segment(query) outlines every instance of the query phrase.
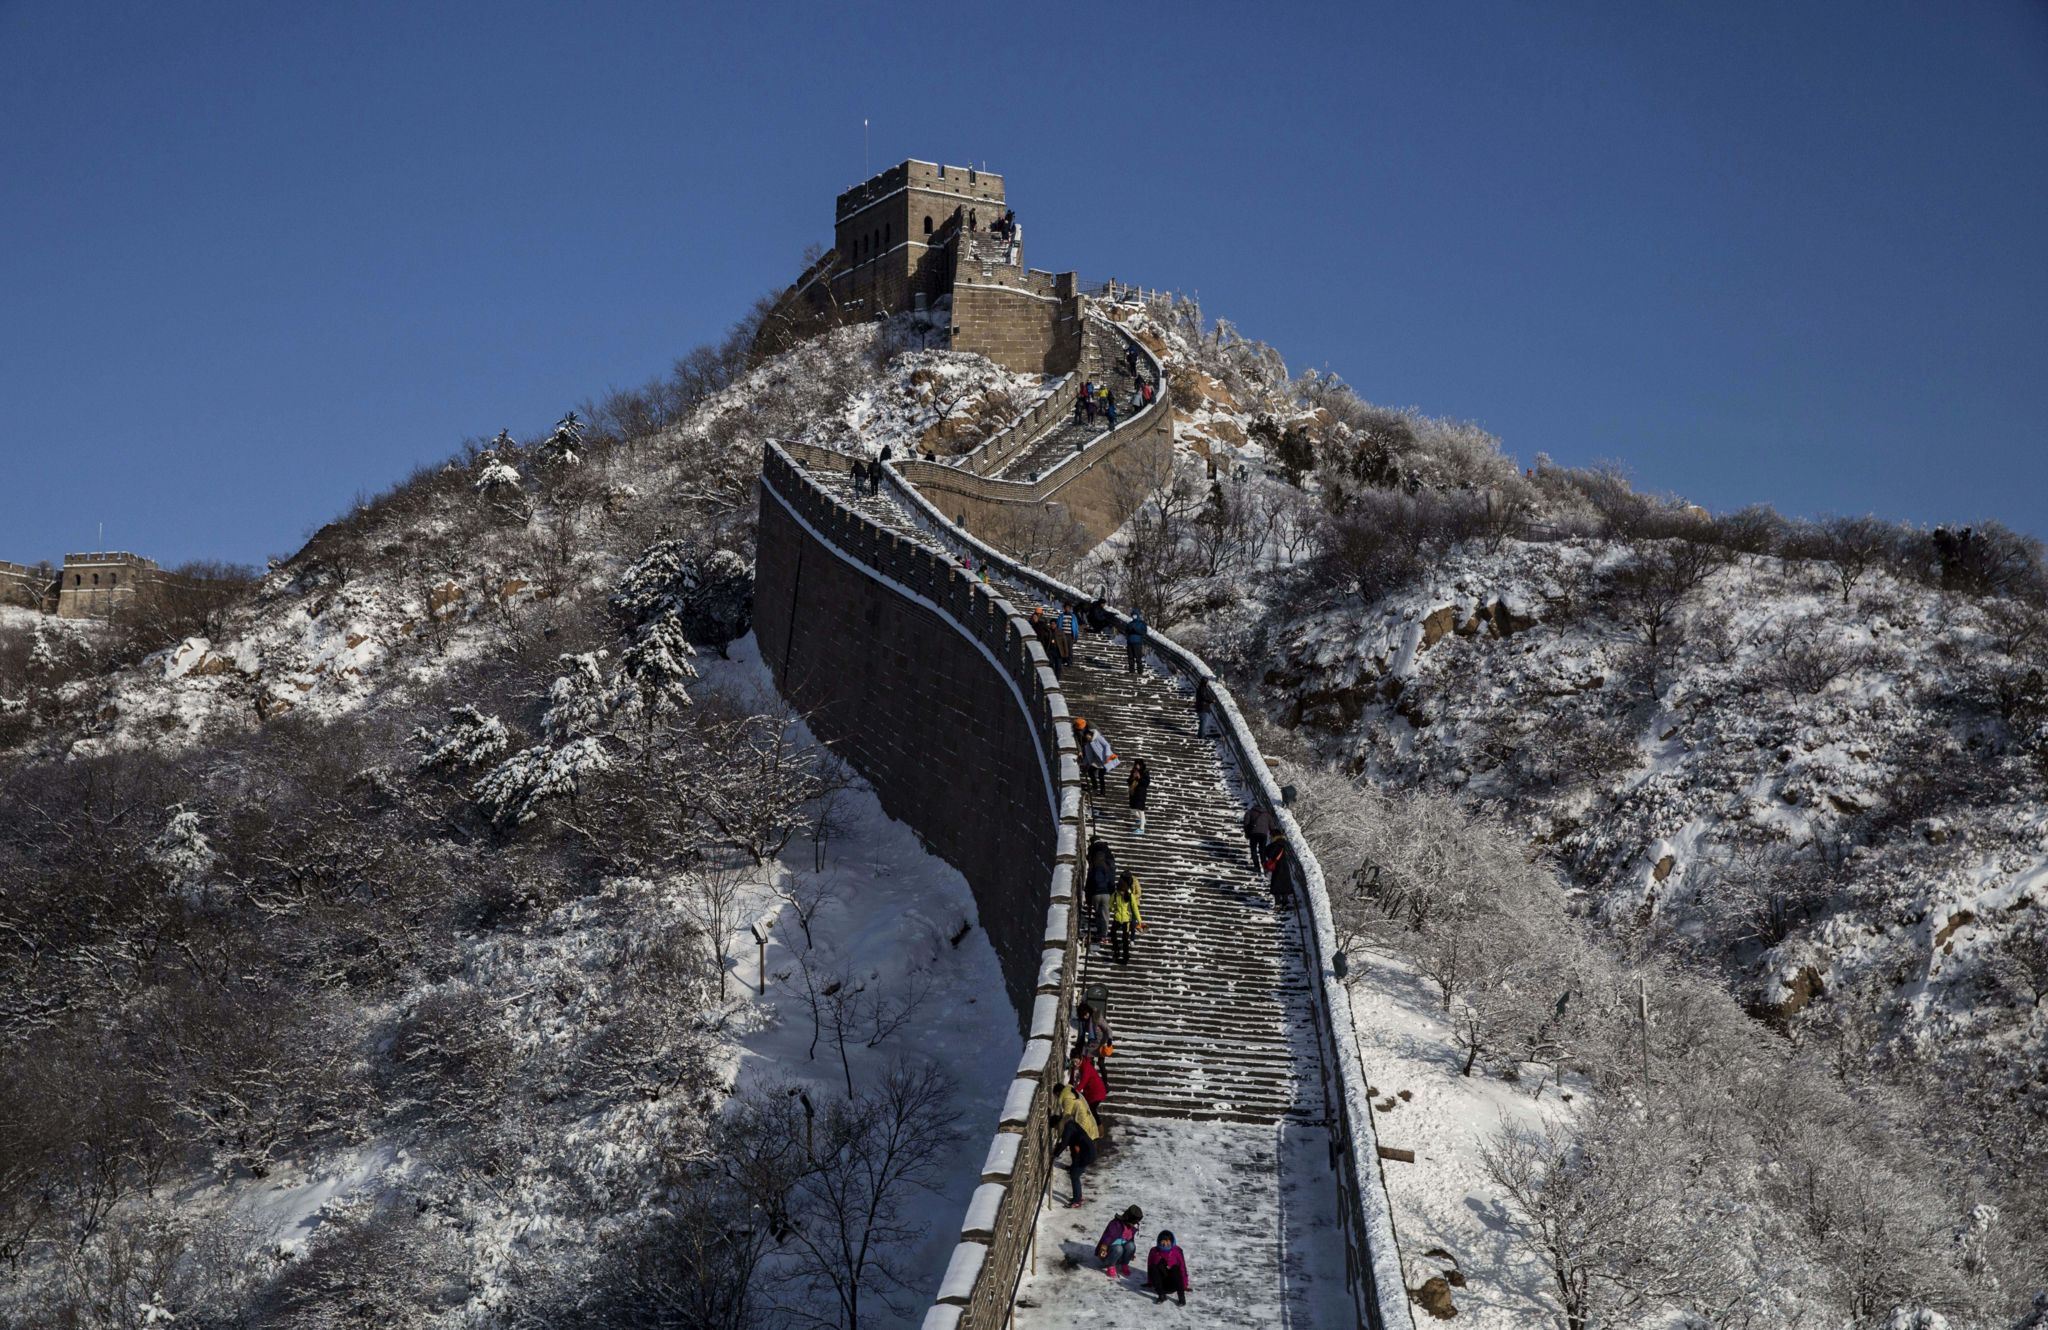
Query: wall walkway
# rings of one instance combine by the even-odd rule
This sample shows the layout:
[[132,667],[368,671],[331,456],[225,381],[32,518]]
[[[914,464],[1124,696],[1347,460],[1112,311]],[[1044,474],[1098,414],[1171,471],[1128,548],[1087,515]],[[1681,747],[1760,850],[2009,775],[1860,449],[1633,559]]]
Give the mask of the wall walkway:
[[897,472],[969,531],[1000,544],[1024,544],[1013,536],[1049,521],[1077,525],[1090,546],[1103,540],[1124,523],[1148,494],[1162,483],[1172,455],[1171,391],[1162,367],[1152,353],[1110,322],[1091,315],[1090,340],[1135,348],[1141,358],[1142,372],[1160,387],[1151,406],[1121,422],[1115,430],[1089,434],[1075,448],[1062,443],[1056,460],[1044,457],[1028,479],[1015,474],[1019,462],[1049,435],[1063,432],[1071,417],[1078,380],[1088,375],[1085,367],[1063,383],[1052,399],[1063,403],[1064,414],[1041,413],[1000,433],[973,452],[948,462],[908,460],[897,463]]
[[[1336,947],[1321,869],[1305,854],[1294,866],[1300,916],[1277,913],[1251,888],[1234,827],[1246,799],[1272,806],[1294,845],[1306,846],[1228,692],[1199,659],[1159,638],[1142,674],[1121,684],[1105,660],[1088,661],[1062,685],[1046,667],[1024,614],[1037,601],[1079,600],[1079,593],[1013,562],[957,525],[911,483],[927,464],[892,467],[882,496],[854,495],[844,473],[851,459],[815,450],[771,450],[764,469],[757,624],[778,683],[876,784],[884,804],[936,842],[973,883],[1026,1029],[1026,1051],[927,1330],[1005,1325],[1029,1267],[1056,1262],[1065,1214],[1043,1211],[1049,1167],[1047,1102],[1077,983],[1072,874],[1084,809],[1067,721],[1070,688],[1084,689],[1106,728],[1112,721],[1155,757],[1155,790],[1182,806],[1141,850],[1107,813],[1094,821],[1139,865],[1161,918],[1146,935],[1147,965],[1112,988],[1111,1015],[1125,1010],[1112,1088],[1131,1127],[1129,1164],[1097,1165],[1099,1178],[1171,1154],[1171,1141],[1219,1132],[1245,1194],[1270,1195],[1273,1223],[1256,1204],[1234,1216],[1265,1235],[1230,1292],[1213,1265],[1203,1323],[1412,1326],[1347,997],[1330,964]],[[949,783],[958,764],[982,761],[1028,769],[1045,757],[1036,800],[1021,796],[1022,779],[989,791],[994,804],[1029,826],[1005,833],[977,814],[976,826],[948,832],[912,784]],[[939,781],[901,756],[935,728],[962,725],[965,738]],[[1205,678],[1216,692],[1217,738],[1190,736],[1192,687]],[[943,689],[964,690],[980,726],[929,708]],[[1017,1310],[1018,1324],[1063,1325],[1039,1284],[1028,1284],[1045,1315]],[[1033,848],[994,855],[971,841],[1003,836]],[[1262,1023],[1273,1025],[1249,1059],[1231,1047]],[[965,572],[963,557],[993,574],[987,585]],[[943,802],[956,813],[964,802],[953,788]],[[1180,983],[1176,1004],[1154,991]],[[1308,1253],[1289,1266],[1290,1244]]]

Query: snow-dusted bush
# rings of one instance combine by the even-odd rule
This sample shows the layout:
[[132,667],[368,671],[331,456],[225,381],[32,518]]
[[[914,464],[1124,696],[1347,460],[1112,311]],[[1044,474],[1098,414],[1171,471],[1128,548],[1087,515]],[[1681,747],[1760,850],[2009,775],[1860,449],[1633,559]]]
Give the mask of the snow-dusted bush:
[[521,478],[517,468],[494,457],[485,461],[478,471],[472,487],[477,493],[489,496],[504,492],[518,492],[521,485]]
[[459,706],[449,710],[447,724],[431,731],[423,727],[413,730],[410,741],[424,748],[416,762],[420,769],[467,769],[501,757],[511,747],[512,735],[499,717],[485,714],[473,706]]
[[477,782],[471,792],[480,810],[491,822],[506,829],[531,822],[549,800],[574,799],[587,778],[610,769],[611,759],[599,737],[581,737],[556,746],[536,745],[506,759]]
[[609,603],[631,624],[644,624],[663,616],[672,616],[692,641],[715,647],[723,654],[728,643],[747,632],[751,619],[752,571],[744,558],[728,548],[708,549],[690,542],[669,539],[649,547],[620,577]]

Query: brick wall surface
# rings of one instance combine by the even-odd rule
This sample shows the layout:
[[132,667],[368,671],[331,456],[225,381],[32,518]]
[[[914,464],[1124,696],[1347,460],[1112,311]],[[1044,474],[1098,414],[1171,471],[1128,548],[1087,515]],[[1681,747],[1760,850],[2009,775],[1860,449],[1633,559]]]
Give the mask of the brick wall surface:
[[0,603],[32,608],[40,608],[54,576],[48,572],[42,572],[25,565],[0,562]]
[[1022,291],[975,285],[972,270],[961,273],[953,288],[953,349],[982,354],[1015,372],[1060,374],[1071,371],[1078,361],[1079,341],[1075,304]]
[[887,813],[909,825],[968,880],[1023,1029],[1038,971],[1057,837],[1038,742],[1009,683],[975,644],[933,612],[850,565],[803,529],[766,486],[762,487],[756,582],[756,629],[761,649],[783,695],[806,714],[812,730],[873,784]]

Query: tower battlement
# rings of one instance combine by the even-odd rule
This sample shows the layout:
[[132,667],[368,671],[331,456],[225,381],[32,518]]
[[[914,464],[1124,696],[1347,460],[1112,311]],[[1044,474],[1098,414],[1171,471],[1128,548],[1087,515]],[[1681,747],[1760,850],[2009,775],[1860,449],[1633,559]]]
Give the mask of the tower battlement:
[[911,159],[896,164],[840,193],[835,200],[834,247],[779,297],[764,324],[756,349],[769,354],[829,326],[950,305],[947,333],[951,347],[982,353],[1015,371],[1057,373],[1072,369],[1079,356],[1079,299],[1074,277],[1024,268],[1021,230],[1010,218],[1004,177],[981,169]]

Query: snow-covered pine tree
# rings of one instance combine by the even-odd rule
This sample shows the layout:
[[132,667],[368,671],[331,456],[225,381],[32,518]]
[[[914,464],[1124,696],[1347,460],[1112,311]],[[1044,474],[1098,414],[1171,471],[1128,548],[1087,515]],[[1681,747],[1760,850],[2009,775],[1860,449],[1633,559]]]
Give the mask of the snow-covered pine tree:
[[163,872],[173,890],[189,895],[200,894],[219,859],[202,828],[198,813],[181,804],[171,806],[171,815],[163,831],[149,849],[149,859]]
[[726,644],[747,632],[751,622],[752,570],[746,559],[730,549],[707,550],[684,541],[669,540],[650,545],[622,575],[611,599],[612,608],[634,625],[644,625],[664,615],[675,615],[691,643],[714,645],[723,655]]
[[549,707],[542,717],[543,731],[548,740],[558,743],[596,733],[627,698],[630,691],[617,673],[608,676],[602,664],[608,657],[607,651],[600,651],[561,655],[557,662],[567,670],[549,686]]
[[486,715],[474,707],[464,705],[449,709],[449,724],[430,731],[423,726],[414,730],[408,740],[425,748],[417,764],[420,769],[447,768],[466,769],[500,757],[511,747],[511,736],[502,721],[495,715]]
[[636,641],[624,653],[621,673],[634,684],[642,717],[651,722],[692,704],[686,684],[699,676],[691,660],[695,653],[676,614],[664,614],[642,629]]
[[532,820],[548,800],[575,797],[583,777],[610,769],[611,757],[597,737],[586,737],[573,740],[557,748],[539,744],[524,750],[499,764],[476,783],[471,792],[481,811],[499,828],[517,827]]
[[542,446],[547,456],[555,462],[574,464],[580,462],[585,445],[586,425],[572,410],[558,422],[550,436],[543,442]]

